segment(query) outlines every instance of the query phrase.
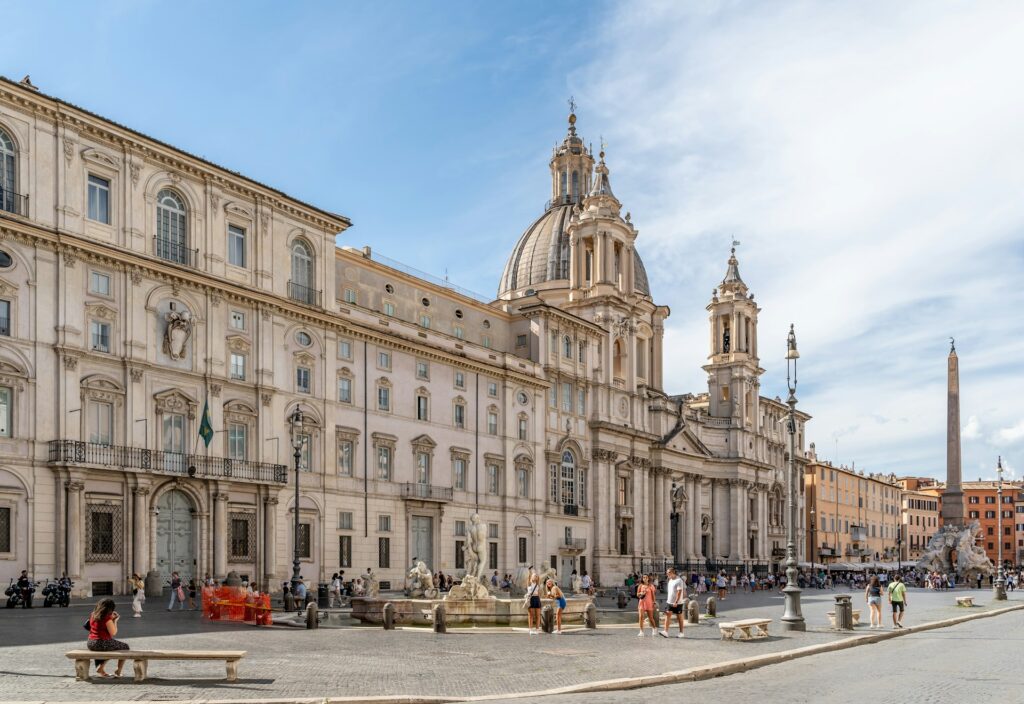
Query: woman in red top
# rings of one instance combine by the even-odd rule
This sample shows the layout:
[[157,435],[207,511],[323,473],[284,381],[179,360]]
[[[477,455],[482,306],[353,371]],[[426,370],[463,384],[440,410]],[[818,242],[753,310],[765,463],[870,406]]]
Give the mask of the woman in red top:
[[[129,646],[125,643],[114,638],[117,634],[119,615],[115,610],[117,604],[111,599],[107,598],[101,600],[96,606],[89,619],[89,636],[86,647],[91,651],[102,652],[108,652],[129,650]],[[106,660],[98,659],[96,662],[98,675],[102,677],[121,677],[125,660],[119,659],[116,671],[112,676],[104,670]]]
[[657,623],[654,618],[654,605],[655,589],[651,582],[649,575],[644,574],[637,589],[639,620],[639,637],[644,637],[644,620],[646,616],[652,628],[652,637],[657,627]]

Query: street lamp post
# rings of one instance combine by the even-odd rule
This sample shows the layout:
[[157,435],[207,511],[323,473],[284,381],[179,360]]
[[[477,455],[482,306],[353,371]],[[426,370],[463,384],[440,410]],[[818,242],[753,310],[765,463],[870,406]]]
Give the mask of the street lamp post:
[[812,541],[810,547],[811,578],[817,583],[815,568],[816,531],[815,509],[812,507],[809,512],[810,516],[810,528]]
[[997,520],[997,531],[998,535],[997,552],[998,563],[996,579],[993,586],[993,598],[996,600],[1006,600],[1007,598],[1005,587],[1005,582],[1003,568],[1003,538],[1002,519],[1003,507],[1002,496],[1003,490],[1002,483],[1004,470],[1001,461],[1001,456],[999,456],[997,464],[997,503],[998,507]]
[[795,452],[796,426],[795,409],[797,401],[795,394],[797,382],[796,366],[799,354],[793,325],[791,325],[787,340],[787,385],[789,393],[787,401],[789,408],[787,423],[788,431],[788,447],[789,451],[787,467],[788,478],[787,487],[788,514],[787,529],[786,586],[783,590],[785,601],[785,611],[781,620],[783,629],[789,631],[806,631],[805,621],[801,612],[800,598],[801,590],[798,585],[798,569],[796,555],[796,495]]
[[294,451],[295,481],[294,514],[293,563],[293,572],[291,582],[291,593],[295,596],[301,578],[300,567],[300,468],[303,439],[302,434],[303,416],[300,406],[297,405],[294,411],[289,418],[291,435],[291,441]]

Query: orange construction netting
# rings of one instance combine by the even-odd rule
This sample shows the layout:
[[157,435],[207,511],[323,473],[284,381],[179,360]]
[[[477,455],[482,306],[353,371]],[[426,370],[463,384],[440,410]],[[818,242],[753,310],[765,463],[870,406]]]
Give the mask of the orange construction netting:
[[203,617],[212,621],[244,622],[259,626],[272,624],[270,594],[251,593],[244,587],[202,587],[202,609]]

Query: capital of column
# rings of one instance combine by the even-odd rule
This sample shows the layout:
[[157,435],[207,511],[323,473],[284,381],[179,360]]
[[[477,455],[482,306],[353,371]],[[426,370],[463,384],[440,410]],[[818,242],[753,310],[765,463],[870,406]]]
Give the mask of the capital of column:
[[226,503],[230,498],[229,494],[225,493],[216,493],[213,497],[215,502],[222,502]]
[[65,486],[69,492],[79,492],[83,490],[85,486],[84,482],[76,480],[69,480],[65,482]]
[[276,497],[264,497],[264,504],[268,506],[275,506],[279,504],[279,499]]
[[132,490],[134,495],[141,497],[148,496],[151,492],[150,488],[146,487],[136,487]]

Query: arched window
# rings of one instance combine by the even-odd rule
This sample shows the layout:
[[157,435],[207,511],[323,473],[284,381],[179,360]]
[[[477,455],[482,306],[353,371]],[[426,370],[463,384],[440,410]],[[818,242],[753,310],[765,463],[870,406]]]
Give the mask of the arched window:
[[561,201],[565,202],[568,194],[567,181],[567,175],[564,171],[560,173],[560,183],[559,196],[561,197]]
[[579,174],[577,171],[573,171],[572,176],[572,197],[575,202],[579,199]]
[[187,211],[181,198],[174,191],[164,189],[157,194],[156,254],[163,259],[181,264],[186,264],[190,263],[188,244],[187,221]]
[[568,359],[572,359],[572,342],[570,336],[563,336],[563,356]]
[[13,140],[4,130],[0,129],[0,210],[11,212],[16,212],[15,195],[17,191],[16,176],[16,152]]
[[613,376],[619,379],[623,379],[623,360],[624,356],[622,343],[621,340],[616,340],[613,347]]
[[566,506],[577,506],[576,487],[576,460],[574,454],[569,450],[565,450],[562,454],[561,462],[560,483],[560,503]]
[[309,304],[315,304],[315,280],[313,255],[310,246],[302,240],[297,240],[292,244],[291,255],[291,267],[292,271],[290,285],[290,298]]

